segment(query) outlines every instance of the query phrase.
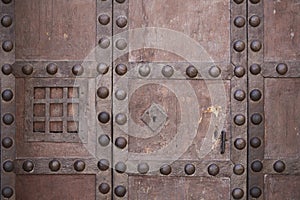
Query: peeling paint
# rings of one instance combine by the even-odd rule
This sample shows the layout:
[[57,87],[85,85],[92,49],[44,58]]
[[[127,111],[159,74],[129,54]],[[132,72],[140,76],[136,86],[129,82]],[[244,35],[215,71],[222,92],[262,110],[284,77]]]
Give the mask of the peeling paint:
[[215,114],[216,117],[218,117],[218,116],[221,111],[221,106],[211,106],[207,108],[204,112],[205,113],[211,113]]

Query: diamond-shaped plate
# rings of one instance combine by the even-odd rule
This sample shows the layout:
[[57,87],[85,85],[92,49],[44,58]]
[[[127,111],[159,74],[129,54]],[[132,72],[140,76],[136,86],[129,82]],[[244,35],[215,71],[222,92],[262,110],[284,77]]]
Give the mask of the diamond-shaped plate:
[[163,109],[158,105],[154,103],[144,112],[144,113],[141,118],[142,121],[154,132],[158,130],[166,121],[167,119],[167,115]]

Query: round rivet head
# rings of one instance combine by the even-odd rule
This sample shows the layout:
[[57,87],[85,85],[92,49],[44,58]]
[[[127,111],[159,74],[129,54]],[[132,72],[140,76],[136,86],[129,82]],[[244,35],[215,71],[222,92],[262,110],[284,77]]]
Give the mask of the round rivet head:
[[57,65],[55,63],[51,63],[49,64],[48,64],[46,68],[48,74],[49,73],[51,75],[53,75],[57,73],[58,69]]
[[122,149],[126,147],[127,146],[127,142],[126,138],[122,137],[118,137],[117,139],[116,137],[115,144],[117,147]]
[[1,24],[5,27],[9,27],[12,23],[12,17],[8,15],[4,15],[6,16],[3,16],[1,20]]
[[238,52],[242,52],[245,48],[245,43],[243,41],[237,40],[239,41],[234,42],[234,49]]
[[97,67],[97,69],[98,73],[103,75],[107,73],[109,69],[109,68],[106,64],[102,63],[99,63]]
[[27,172],[29,172],[33,171],[34,165],[35,164],[31,161],[27,160],[26,162],[25,160],[22,166],[23,170]]
[[261,90],[255,89],[250,92],[250,96],[251,100],[255,101],[259,101],[260,100],[262,95],[260,91]]
[[104,134],[99,136],[98,141],[101,146],[105,146],[109,145],[110,141],[110,139],[108,135]]
[[253,4],[256,4],[260,2],[260,0],[251,0],[249,1]]
[[234,25],[240,28],[244,26],[246,22],[245,23],[245,18],[241,16],[239,16],[235,18],[234,21]]
[[246,119],[244,115],[240,114],[236,115],[234,118],[234,122],[235,124],[240,126],[244,124]]
[[72,69],[72,73],[76,76],[82,75],[84,71],[83,67],[79,64],[75,64],[77,65],[74,65]]
[[239,4],[243,3],[244,0],[235,0],[233,1],[237,4]]
[[99,112],[98,119],[101,123],[108,123],[110,119],[110,115],[106,112],[101,112],[100,114]]
[[127,66],[123,64],[118,64],[115,69],[115,72],[119,75],[121,76],[127,73]]
[[170,165],[166,164],[161,167],[160,168],[160,173],[164,175],[169,175],[172,171],[172,169]]
[[234,94],[234,98],[239,101],[243,101],[244,100],[246,95],[244,91],[242,90],[236,90]]
[[138,165],[137,169],[140,174],[146,174],[149,170],[149,165],[146,163],[142,163],[138,164]]
[[8,148],[12,147],[13,143],[13,141],[10,137],[6,137],[2,139],[2,145],[4,148]]
[[99,87],[97,91],[97,94],[99,98],[104,99],[108,97],[109,95],[109,89],[106,87]]
[[251,167],[252,171],[256,172],[260,172],[263,168],[263,165],[261,161],[257,160],[251,163]]
[[119,173],[125,173],[127,168],[126,164],[123,162],[119,162],[115,164],[115,171],[117,171]]
[[149,66],[147,65],[143,65],[139,67],[139,74],[144,77],[146,77],[150,74],[151,70]]
[[260,41],[256,40],[255,40],[251,42],[250,47],[252,51],[257,52],[262,48],[262,45]]
[[58,171],[60,169],[61,165],[59,161],[57,160],[53,160],[49,162],[49,169],[54,172]]
[[99,41],[98,43],[101,48],[105,49],[109,47],[110,45],[110,40],[106,37],[102,37]]
[[216,176],[219,172],[219,168],[216,164],[212,164],[208,166],[208,173],[213,176]]
[[162,72],[163,76],[167,77],[167,78],[171,77],[174,73],[174,70],[172,66],[166,65],[162,68]]
[[116,45],[117,49],[122,50],[123,50],[127,47],[127,43],[125,39],[119,39],[116,41]]
[[3,91],[2,94],[2,98],[4,101],[8,101],[12,100],[13,96],[13,92],[11,90],[7,89]]
[[243,165],[241,164],[236,164],[233,169],[233,171],[236,175],[240,175],[244,173],[245,169]]
[[98,168],[102,171],[105,171],[109,169],[110,164],[108,160],[106,159],[100,159],[102,160],[98,161],[98,165],[97,163]]
[[255,15],[251,16],[249,20],[249,24],[253,27],[257,27],[260,23],[260,19],[259,16]]
[[119,3],[123,3],[127,0],[117,0],[115,1]]
[[115,93],[115,97],[119,100],[124,100],[126,98],[127,94],[125,91],[120,89],[121,90],[117,90]]
[[99,23],[103,25],[107,25],[110,21],[110,16],[106,14],[101,14],[98,18]]
[[234,72],[235,76],[241,78],[239,77],[243,77],[244,76],[246,71],[244,67],[238,66],[236,68],[235,66]]
[[102,194],[106,194],[110,191],[110,187],[109,184],[105,183],[101,183],[99,186],[98,190],[99,188],[99,190]]
[[256,125],[259,125],[262,121],[263,119],[261,114],[257,113],[256,113],[252,115],[251,118],[251,122]]
[[13,196],[13,192],[12,188],[8,187],[4,187],[2,190],[2,196],[6,198],[11,198]]
[[241,199],[244,195],[244,191],[240,188],[236,188],[232,191],[232,195],[234,199]]
[[124,28],[127,24],[127,18],[124,16],[119,16],[116,21],[117,26],[121,28]]
[[278,74],[283,75],[287,73],[288,69],[287,65],[283,63],[281,63],[276,66],[276,70]]
[[253,137],[250,141],[250,145],[254,148],[258,148],[261,144],[261,140],[257,137]]
[[256,64],[252,64],[250,67],[250,72],[254,75],[256,75],[260,73],[261,72],[261,68],[260,65]]
[[33,73],[33,67],[30,65],[26,65],[22,67],[22,71],[25,75],[29,75]]
[[254,198],[259,198],[260,197],[262,193],[261,189],[255,186],[251,188],[250,191],[250,195]]
[[14,46],[12,41],[4,41],[2,44],[2,48],[5,52],[9,52],[13,49],[13,45]]
[[185,164],[185,169],[184,169],[186,174],[189,175],[191,175],[195,173],[195,166],[192,164],[187,164],[186,166]]
[[13,162],[9,160],[10,161],[5,161],[3,164],[3,168],[5,172],[12,172],[14,169],[14,163]]
[[273,166],[274,170],[279,173],[283,172],[285,169],[285,163],[283,161],[279,160],[277,161],[273,164]]
[[6,75],[8,75],[12,73],[12,66],[9,64],[4,64],[2,67],[2,73]]
[[124,197],[126,193],[126,188],[123,186],[119,186],[121,185],[117,186],[114,190],[115,195],[119,197]]
[[74,169],[79,172],[83,171],[85,168],[85,162],[84,162],[80,160],[79,160],[75,162],[74,165]]
[[235,148],[239,150],[240,150],[244,149],[246,145],[246,141],[245,140],[241,138],[237,138],[234,143]]
[[217,66],[212,66],[209,70],[209,75],[215,78],[219,76],[221,73],[221,69]]
[[14,121],[14,116],[12,114],[8,113],[9,114],[5,114],[3,117],[3,123],[7,125],[11,125]]
[[124,125],[127,121],[127,118],[125,114],[121,113],[120,113],[116,115],[115,119],[116,123],[120,125]]
[[187,76],[191,78],[195,78],[198,74],[198,70],[193,66],[191,64],[188,68],[187,66],[186,72]]

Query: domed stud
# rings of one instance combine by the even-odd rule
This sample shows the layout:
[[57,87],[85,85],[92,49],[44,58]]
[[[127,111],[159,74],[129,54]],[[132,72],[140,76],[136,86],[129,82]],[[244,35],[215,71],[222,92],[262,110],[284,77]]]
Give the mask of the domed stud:
[[115,120],[118,125],[122,125],[126,124],[127,120],[127,118],[125,114],[121,113],[120,113],[116,115]]
[[98,73],[103,75],[107,73],[109,69],[109,68],[106,64],[102,63],[99,63],[97,67],[97,69]]
[[9,64],[4,64],[2,67],[2,73],[5,75],[10,75],[12,72],[12,66]]
[[14,169],[14,163],[12,161],[8,160],[9,161],[5,161],[3,164],[3,170],[6,172],[12,172]]
[[140,66],[139,69],[139,74],[144,77],[146,77],[150,74],[151,70],[149,66],[145,64],[145,65]]
[[110,188],[109,184],[105,183],[102,183],[100,184],[98,190],[99,188],[99,192],[103,193],[101,194],[105,194],[109,193],[110,189]]
[[127,94],[125,91],[120,89],[121,90],[117,90],[115,93],[115,97],[119,100],[124,100],[126,98]]
[[262,192],[260,188],[255,186],[251,188],[250,191],[250,195],[254,198],[259,198],[261,196]]
[[244,91],[242,90],[236,90],[234,94],[234,98],[238,101],[243,101],[245,99],[246,95]]
[[7,125],[11,125],[14,121],[14,116],[12,114],[8,113],[9,114],[5,114],[3,117],[3,123]]
[[127,43],[125,39],[119,39],[116,41],[116,45],[117,49],[122,50],[126,49],[127,45]]
[[251,42],[250,47],[252,51],[257,52],[262,48],[262,45],[260,41],[256,40],[255,40]]
[[261,140],[257,137],[253,137],[250,141],[250,145],[254,148],[258,148],[261,144]]
[[8,15],[6,15],[2,17],[1,22],[2,26],[7,27],[9,27],[12,23],[12,17]]
[[260,73],[261,72],[261,68],[260,65],[256,64],[252,64],[250,67],[250,72],[254,75],[256,75]]
[[102,135],[100,135],[98,139],[99,144],[104,147],[109,145],[110,141],[110,139],[108,135],[104,134]]
[[174,70],[172,66],[166,65],[162,68],[162,72],[163,76],[168,78],[172,76],[174,74]]
[[108,160],[106,159],[100,159],[102,160],[98,161],[98,165],[97,163],[98,168],[102,171],[105,171],[109,169],[110,164]]
[[249,1],[253,4],[256,4],[260,2],[260,0],[251,0]]
[[119,3],[123,3],[127,0],[117,0],[115,1]]
[[57,73],[58,69],[57,65],[55,63],[51,63],[47,65],[46,69],[48,74],[53,75]]
[[106,87],[99,87],[97,90],[97,96],[102,99],[104,99],[108,97],[109,95],[109,89]]
[[28,160],[26,160],[25,162],[24,160],[22,167],[24,171],[29,172],[33,171],[34,167],[34,163],[32,161]]
[[123,162],[119,162],[115,164],[115,171],[119,173],[125,173],[127,169],[127,167],[125,163]]
[[210,76],[215,78],[219,76],[221,73],[221,69],[217,66],[212,66],[209,70],[209,74]]
[[234,174],[238,175],[242,175],[244,173],[245,169],[243,165],[241,164],[236,164],[233,169]]
[[140,174],[146,174],[149,170],[149,165],[146,163],[142,163],[138,164],[138,165],[137,169]]
[[261,90],[255,89],[250,92],[250,96],[251,100],[255,101],[259,101],[260,100],[262,95],[260,91]]
[[110,16],[106,14],[101,14],[98,18],[99,23],[102,25],[107,25],[110,21]]
[[14,45],[12,41],[4,41],[2,44],[2,48],[5,52],[9,52],[13,49]]
[[233,189],[232,193],[232,197],[235,199],[241,199],[244,195],[244,191],[240,188],[236,188],[234,189]]
[[98,119],[101,123],[105,123],[104,124],[109,122],[110,118],[110,115],[106,112],[102,112],[98,114]]
[[245,120],[246,120],[245,116],[241,114],[239,114],[235,116],[234,119],[234,123],[239,126],[243,125],[244,123],[245,125]]
[[2,145],[4,148],[8,148],[12,147],[13,143],[13,141],[10,137],[6,137],[2,139]]
[[5,198],[10,198],[13,196],[13,192],[14,193],[12,188],[10,187],[4,187],[2,190],[2,196]]
[[285,63],[281,63],[276,66],[276,70],[278,74],[283,75],[287,73],[288,69],[287,65]]
[[251,117],[251,121],[254,125],[258,125],[262,122],[263,118],[261,114],[257,113],[254,113]]
[[84,68],[79,64],[77,64],[73,66],[72,71],[72,72],[75,76],[79,76],[83,74],[84,70]]
[[76,161],[75,161],[74,165],[74,169],[78,172],[82,172],[85,168],[85,162],[84,162],[80,160]]
[[246,141],[245,140],[241,138],[237,138],[234,143],[235,148],[239,150],[240,150],[244,149],[246,145]]
[[284,171],[285,169],[285,163],[283,161],[279,160],[277,161],[273,164],[273,168],[276,172],[280,173]]
[[239,40],[235,42],[234,41],[234,46],[233,44],[235,51],[240,52],[242,52],[245,48],[245,43],[243,41]]
[[56,172],[60,169],[61,165],[59,161],[57,160],[53,160],[49,162],[49,169],[54,172]]
[[257,160],[251,163],[251,167],[252,171],[256,172],[260,172],[263,168],[263,165],[261,161]]
[[22,72],[26,75],[31,75],[33,72],[33,67],[30,65],[26,65],[22,67]]
[[216,176],[219,172],[220,169],[219,168],[216,164],[212,164],[208,166],[208,173],[212,176]]
[[115,72],[119,75],[121,76],[127,73],[127,66],[124,64],[118,64],[115,69]]
[[193,66],[191,64],[188,68],[187,66],[186,72],[187,76],[191,78],[195,78],[198,74],[198,70]]
[[117,139],[116,137],[115,144],[116,146],[121,149],[125,148],[127,146],[127,142],[126,138],[122,137],[118,137]]
[[233,1],[237,4],[239,4],[243,3],[244,0],[235,0]]
[[234,19],[234,24],[235,26],[240,28],[244,26],[245,24],[245,18],[241,16],[239,16]]
[[164,175],[169,175],[172,171],[172,169],[170,165],[167,164],[163,165],[160,169],[160,173]]
[[114,191],[115,195],[119,197],[124,197],[126,195],[126,191],[127,192],[125,187],[120,185],[118,186],[114,189]]
[[101,48],[104,49],[108,48],[110,45],[110,40],[106,37],[102,37],[99,41],[98,43]]
[[13,96],[13,92],[11,90],[7,89],[3,91],[2,94],[2,98],[4,101],[8,101],[12,100]]
[[119,16],[116,21],[117,26],[120,28],[124,28],[127,24],[127,20],[126,16]]
[[260,23],[260,19],[259,16],[255,15],[251,16],[249,20],[249,24],[253,27],[257,27]]
[[244,76],[246,71],[244,67],[238,66],[236,68],[235,66],[234,72],[235,76],[241,78],[239,77],[243,77]]
[[185,169],[184,169],[186,174],[189,175],[191,175],[195,173],[195,166],[192,164],[187,164],[186,166],[185,164]]

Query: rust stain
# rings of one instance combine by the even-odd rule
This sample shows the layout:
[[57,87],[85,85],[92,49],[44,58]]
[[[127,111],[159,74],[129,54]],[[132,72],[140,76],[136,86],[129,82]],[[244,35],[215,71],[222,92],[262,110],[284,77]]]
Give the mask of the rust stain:
[[213,113],[217,118],[218,116],[221,111],[221,106],[211,106],[207,108],[203,113]]

